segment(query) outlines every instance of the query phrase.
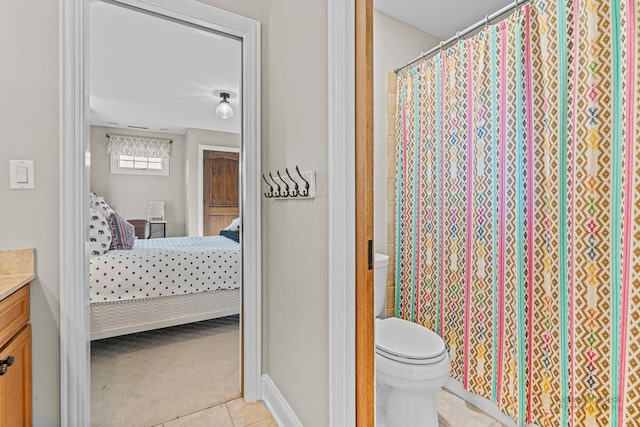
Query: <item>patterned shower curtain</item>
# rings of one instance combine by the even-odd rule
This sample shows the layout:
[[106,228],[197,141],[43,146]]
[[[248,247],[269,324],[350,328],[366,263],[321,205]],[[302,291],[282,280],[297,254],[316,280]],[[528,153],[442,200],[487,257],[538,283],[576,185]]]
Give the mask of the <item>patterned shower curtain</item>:
[[399,74],[397,114],[396,314],[440,333],[450,349],[453,376],[470,391],[492,400],[522,425],[532,422],[542,426],[613,426],[640,425],[640,142],[638,8],[640,0],[536,0],[498,24],[485,27],[480,33]]

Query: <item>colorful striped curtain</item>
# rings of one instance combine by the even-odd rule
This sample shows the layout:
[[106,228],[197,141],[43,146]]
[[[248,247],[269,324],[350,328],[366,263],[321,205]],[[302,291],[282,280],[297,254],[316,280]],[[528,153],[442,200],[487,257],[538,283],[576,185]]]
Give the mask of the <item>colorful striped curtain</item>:
[[398,75],[397,168],[396,314],[438,332],[450,348],[453,375],[467,390],[493,400],[519,423],[535,423],[541,426],[640,426],[640,166],[638,34],[638,0],[536,0],[509,17]]

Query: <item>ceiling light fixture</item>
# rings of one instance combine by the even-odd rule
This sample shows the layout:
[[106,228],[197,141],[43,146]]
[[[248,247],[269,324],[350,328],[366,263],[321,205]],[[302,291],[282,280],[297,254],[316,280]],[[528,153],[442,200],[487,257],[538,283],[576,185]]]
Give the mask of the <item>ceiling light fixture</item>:
[[219,105],[216,110],[216,115],[222,119],[227,119],[233,117],[233,110],[230,105],[228,99],[230,98],[230,94],[227,92],[220,92],[220,96],[222,99]]

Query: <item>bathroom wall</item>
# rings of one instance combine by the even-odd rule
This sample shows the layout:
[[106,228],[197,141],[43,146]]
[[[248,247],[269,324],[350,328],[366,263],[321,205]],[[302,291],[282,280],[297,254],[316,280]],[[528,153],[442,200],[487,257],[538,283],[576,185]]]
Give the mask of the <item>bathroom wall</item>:
[[396,73],[388,70],[386,83],[387,111],[387,153],[386,162],[387,168],[386,193],[387,203],[386,207],[387,211],[387,253],[389,257],[389,266],[387,272],[386,315],[392,318],[395,314],[395,286],[396,246],[395,239],[397,230],[395,217],[396,205],[395,200],[397,164],[395,153],[395,147],[396,143],[395,130],[395,126],[391,126],[395,121],[397,109],[397,78]]
[[265,33],[263,67],[269,73],[263,80],[263,94],[266,103],[263,109],[263,168],[269,171],[298,164],[302,170],[316,170],[317,197],[313,200],[285,201],[263,200],[263,294],[267,317],[263,327],[267,354],[263,368],[271,377],[305,427],[329,427],[329,337],[327,316],[329,312],[328,297],[328,129],[327,0],[277,0],[268,2],[268,29]]
[[[57,1],[22,0],[0,2],[0,51],[3,59],[0,73],[0,184],[0,249],[35,248],[37,277],[31,284],[30,296],[31,300],[33,397],[33,426],[44,427],[60,425],[59,290],[59,226],[60,222],[59,181],[59,14]],[[9,190],[9,159],[34,160],[35,174],[35,190]]]
[[[166,229],[167,237],[185,236],[186,226],[184,205],[186,200],[185,183],[185,137],[181,135],[176,135],[97,126],[91,126],[91,190],[102,197],[121,215],[127,219],[146,219],[149,200],[165,200]],[[172,139],[169,176],[110,174],[110,156],[106,152],[109,139],[106,135],[114,133],[146,137],[152,137]]]
[[[394,117],[388,115],[389,109],[395,105],[395,79],[387,73],[440,43],[440,39],[430,34],[418,29],[374,9],[374,174],[374,243],[376,252],[384,253],[390,256],[389,277],[392,277],[394,260],[392,247],[387,244],[393,244],[395,229],[389,231],[389,225],[394,219],[388,216],[389,201],[394,201],[394,189],[389,190],[389,180],[394,178],[393,174],[390,175],[387,156],[394,156]],[[393,280],[387,294],[387,315],[393,315]],[[393,92],[388,92],[388,82],[393,88]]]

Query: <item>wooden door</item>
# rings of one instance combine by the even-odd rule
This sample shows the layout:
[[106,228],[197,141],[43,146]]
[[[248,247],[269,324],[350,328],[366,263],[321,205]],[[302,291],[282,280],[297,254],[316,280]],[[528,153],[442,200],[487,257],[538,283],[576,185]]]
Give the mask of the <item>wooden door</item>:
[[375,354],[374,327],[373,220],[373,33],[373,0],[356,0],[355,5],[355,106],[356,201],[356,382],[356,426],[361,427],[374,427],[375,401],[375,373],[374,358]]
[[205,151],[203,158],[203,209],[203,235],[207,236],[216,235],[239,216],[239,153],[235,152],[211,151]]

